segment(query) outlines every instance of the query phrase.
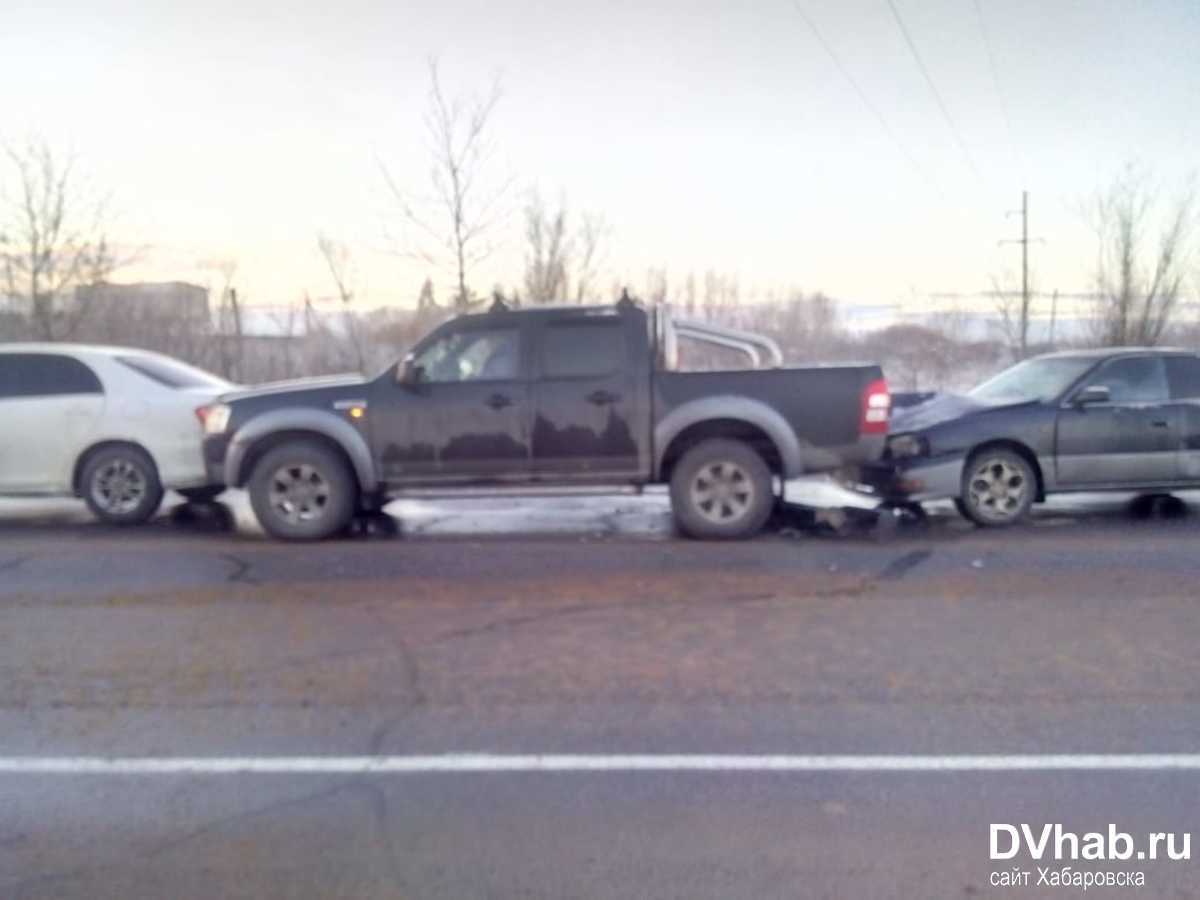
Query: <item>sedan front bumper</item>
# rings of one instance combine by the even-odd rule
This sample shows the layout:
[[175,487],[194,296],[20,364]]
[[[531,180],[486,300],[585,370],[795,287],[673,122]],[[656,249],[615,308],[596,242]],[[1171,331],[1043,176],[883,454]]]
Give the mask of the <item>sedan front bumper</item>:
[[864,467],[859,473],[859,479],[887,503],[909,503],[948,499],[960,496],[965,459],[961,456],[931,458],[919,457],[883,462]]

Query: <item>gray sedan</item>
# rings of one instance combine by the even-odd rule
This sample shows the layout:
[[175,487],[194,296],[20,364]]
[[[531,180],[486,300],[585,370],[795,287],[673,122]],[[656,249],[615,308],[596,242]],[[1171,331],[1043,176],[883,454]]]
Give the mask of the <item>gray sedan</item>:
[[940,395],[894,413],[883,465],[866,476],[894,504],[953,498],[962,514],[982,526],[1002,526],[1021,521],[1033,505],[1052,493],[1107,490],[1161,492],[1200,486],[1200,356],[1190,351],[1138,348],[1106,349],[1049,354],[1021,362],[962,395]]

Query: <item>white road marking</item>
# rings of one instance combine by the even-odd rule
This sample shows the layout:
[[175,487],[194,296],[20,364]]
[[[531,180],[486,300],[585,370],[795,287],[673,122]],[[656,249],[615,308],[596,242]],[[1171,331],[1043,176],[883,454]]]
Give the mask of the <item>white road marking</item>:
[[1002,771],[1200,770],[1200,754],[898,755],[571,755],[450,754],[411,756],[206,757],[0,757],[0,775],[227,775],[250,774],[319,775],[326,774],[391,774],[629,772],[990,772]]

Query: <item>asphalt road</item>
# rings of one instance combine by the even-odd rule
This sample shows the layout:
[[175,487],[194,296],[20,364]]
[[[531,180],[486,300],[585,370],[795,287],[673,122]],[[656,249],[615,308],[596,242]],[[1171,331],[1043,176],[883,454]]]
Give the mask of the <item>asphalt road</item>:
[[[236,495],[225,508],[170,507],[147,528],[124,532],[92,524],[74,503],[0,501],[0,758],[276,759],[444,756],[448,754],[795,755],[1191,754],[1200,751],[1199,518],[1182,506],[1148,508],[1123,497],[1058,501],[1028,526],[1005,532],[980,532],[943,511],[928,522],[842,535],[793,525],[749,543],[709,544],[675,539],[661,496],[516,504],[511,501],[396,504],[394,526],[314,546],[267,542]],[[1057,823],[1081,833],[1115,825],[1132,834],[1196,831],[1200,771],[1094,771],[717,771],[77,774],[0,772],[0,898],[543,897],[877,897],[1058,896],[1079,891],[1036,887],[1037,862],[989,860],[989,823]],[[1088,890],[1103,896],[1195,897],[1200,891],[1195,861],[1065,863],[1083,871],[1141,870],[1146,887]],[[990,875],[1017,866],[1032,871],[1030,888],[992,887]]]

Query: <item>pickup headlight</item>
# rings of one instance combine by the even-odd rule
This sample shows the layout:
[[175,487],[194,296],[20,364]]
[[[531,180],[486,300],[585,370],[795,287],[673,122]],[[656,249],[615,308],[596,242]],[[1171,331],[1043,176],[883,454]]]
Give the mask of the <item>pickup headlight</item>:
[[887,444],[888,453],[892,459],[902,459],[928,455],[928,444],[925,438],[911,434],[901,434],[889,438]]
[[231,408],[224,404],[216,404],[207,408],[204,417],[204,432],[209,435],[223,434],[229,423]]

